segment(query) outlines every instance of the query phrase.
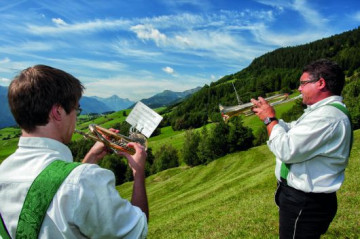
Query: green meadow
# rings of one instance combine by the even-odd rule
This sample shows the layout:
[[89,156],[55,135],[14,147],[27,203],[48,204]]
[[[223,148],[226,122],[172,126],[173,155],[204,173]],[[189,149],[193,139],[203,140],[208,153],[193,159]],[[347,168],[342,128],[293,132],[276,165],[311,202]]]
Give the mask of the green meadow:
[[[274,157],[265,144],[261,146],[252,148],[247,151],[230,154],[215,161],[205,166],[189,167],[180,167],[167,170],[151,176],[146,179],[146,185],[150,209],[149,238],[278,238],[278,212],[273,198],[276,187],[276,182],[274,174]],[[338,212],[327,233],[321,238],[358,238],[360,234],[360,213],[359,209],[360,201],[360,183],[358,179],[360,164],[360,130],[356,130],[354,144],[346,174],[346,179],[343,186],[338,192]],[[117,187],[121,196],[131,199],[132,183],[126,183]]]
[[[278,212],[273,198],[276,187],[274,172],[275,161],[273,156],[265,144],[248,150],[229,154],[208,164],[195,167],[189,167],[182,163],[180,167],[169,169],[148,177],[146,183],[150,209],[149,233],[148,238],[278,238]],[[360,165],[360,130],[356,130],[354,144],[346,174],[345,183],[338,193],[338,212],[326,235],[321,238],[357,238],[360,234],[360,214],[359,210],[360,200],[360,184],[357,176]],[[170,144],[179,151],[180,160],[185,131],[173,131],[170,126],[161,128],[161,134],[150,138],[148,143],[154,153],[164,144]],[[16,150],[20,130],[16,128],[6,128],[0,130],[0,162]],[[80,116],[77,128],[86,131],[89,124],[94,123],[107,128],[126,119],[122,110],[109,115],[93,118],[86,116]],[[244,125],[252,128],[255,133],[263,124],[255,115],[243,118]],[[130,200],[132,189],[132,183],[128,182],[117,187],[121,196]],[[282,113],[287,111],[295,102],[276,106],[277,117],[281,117]],[[73,141],[82,136],[74,134]],[[212,123],[204,127],[213,127]],[[126,110],[127,116],[131,110]]]

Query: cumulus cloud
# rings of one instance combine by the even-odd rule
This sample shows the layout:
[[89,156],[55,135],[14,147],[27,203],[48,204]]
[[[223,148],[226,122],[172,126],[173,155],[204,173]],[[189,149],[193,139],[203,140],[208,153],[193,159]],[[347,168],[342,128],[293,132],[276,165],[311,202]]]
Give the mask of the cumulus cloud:
[[162,70],[167,73],[169,74],[173,74],[174,73],[174,69],[168,66],[166,68],[165,66]]

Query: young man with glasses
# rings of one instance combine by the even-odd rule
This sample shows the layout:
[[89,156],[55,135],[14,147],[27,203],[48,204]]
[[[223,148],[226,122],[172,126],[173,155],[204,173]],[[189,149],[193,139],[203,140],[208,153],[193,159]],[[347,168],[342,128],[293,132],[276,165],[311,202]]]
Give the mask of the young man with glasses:
[[[107,151],[103,143],[96,142],[85,157],[82,164],[74,166],[64,180],[59,182],[59,187],[51,197],[47,194],[54,179],[68,167],[74,165],[71,151],[66,145],[71,140],[75,127],[77,116],[81,111],[79,101],[82,95],[84,88],[80,81],[64,71],[43,65],[36,65],[22,71],[11,83],[8,90],[9,105],[16,121],[20,127],[22,132],[16,152],[3,161],[0,167],[0,213],[5,229],[12,238],[26,236],[30,238],[145,238],[147,233],[148,206],[145,185],[145,169],[146,151],[141,145],[134,143],[128,144],[137,152],[132,156],[125,153],[120,153],[126,157],[134,175],[134,182],[133,193],[131,202],[121,198],[115,187],[115,177],[111,171],[100,168],[96,163],[106,155]],[[49,205],[44,207],[43,219],[35,220],[40,214],[39,208],[43,207],[42,200],[45,196],[50,198]],[[38,189],[33,194],[37,180],[45,171],[49,172]],[[55,161],[58,166],[51,171],[46,171]],[[33,230],[36,221],[38,227]]]
[[321,59],[310,64],[305,67],[301,76],[299,90],[302,95],[302,100],[307,106],[302,116],[296,121],[289,123],[277,119],[273,108],[261,97],[257,100],[251,100],[254,105],[253,111],[266,125],[269,137],[268,146],[276,157],[275,175],[278,181],[278,188],[274,199],[279,207],[279,228],[280,238],[318,238],[326,232],[337,211],[337,203],[336,192],[344,182],[344,172],[348,162],[352,141],[352,130],[350,117],[342,101],[341,92],[345,82],[345,77],[343,72],[337,64],[327,59]]

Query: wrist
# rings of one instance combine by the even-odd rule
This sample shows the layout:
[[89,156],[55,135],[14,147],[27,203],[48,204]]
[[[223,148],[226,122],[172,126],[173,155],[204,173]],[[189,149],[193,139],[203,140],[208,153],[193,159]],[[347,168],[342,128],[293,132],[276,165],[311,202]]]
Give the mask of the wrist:
[[94,156],[88,153],[89,154],[86,154],[82,162],[82,163],[86,163],[95,164],[96,162],[96,160]]
[[133,169],[133,175],[134,179],[137,178],[141,179],[145,178],[145,170],[140,170],[134,171]]
[[267,126],[271,124],[273,122],[278,122],[278,119],[275,117],[265,117],[265,120],[264,118],[263,123]]

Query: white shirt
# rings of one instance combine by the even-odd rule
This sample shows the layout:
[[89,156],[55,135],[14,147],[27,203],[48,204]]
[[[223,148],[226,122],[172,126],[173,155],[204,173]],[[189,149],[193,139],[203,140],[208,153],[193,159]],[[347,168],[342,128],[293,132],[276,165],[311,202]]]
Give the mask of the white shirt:
[[351,137],[351,125],[347,116],[338,109],[328,104],[336,102],[342,104],[342,97],[338,96],[332,96],[307,107],[301,117],[296,121],[289,123],[280,120],[278,124],[273,127],[271,134],[267,143],[269,148],[276,155],[276,163],[275,174],[278,180],[280,180],[280,170],[282,162],[291,164],[289,174],[287,178],[288,185],[296,189],[306,192],[328,193],[338,191],[344,180],[344,171],[348,163],[348,159],[350,151]]
[[[121,198],[115,187],[115,178],[113,173],[94,164],[83,164],[74,169],[59,188],[47,211],[38,238],[145,238],[147,234],[147,221],[146,216],[138,207],[134,206],[127,200]],[[19,149],[0,164],[0,211],[11,237],[15,238],[19,215],[29,188],[36,177],[48,164],[57,159],[72,162],[73,158],[71,152],[68,147],[58,141],[47,138],[29,137],[21,137],[19,141]]]

